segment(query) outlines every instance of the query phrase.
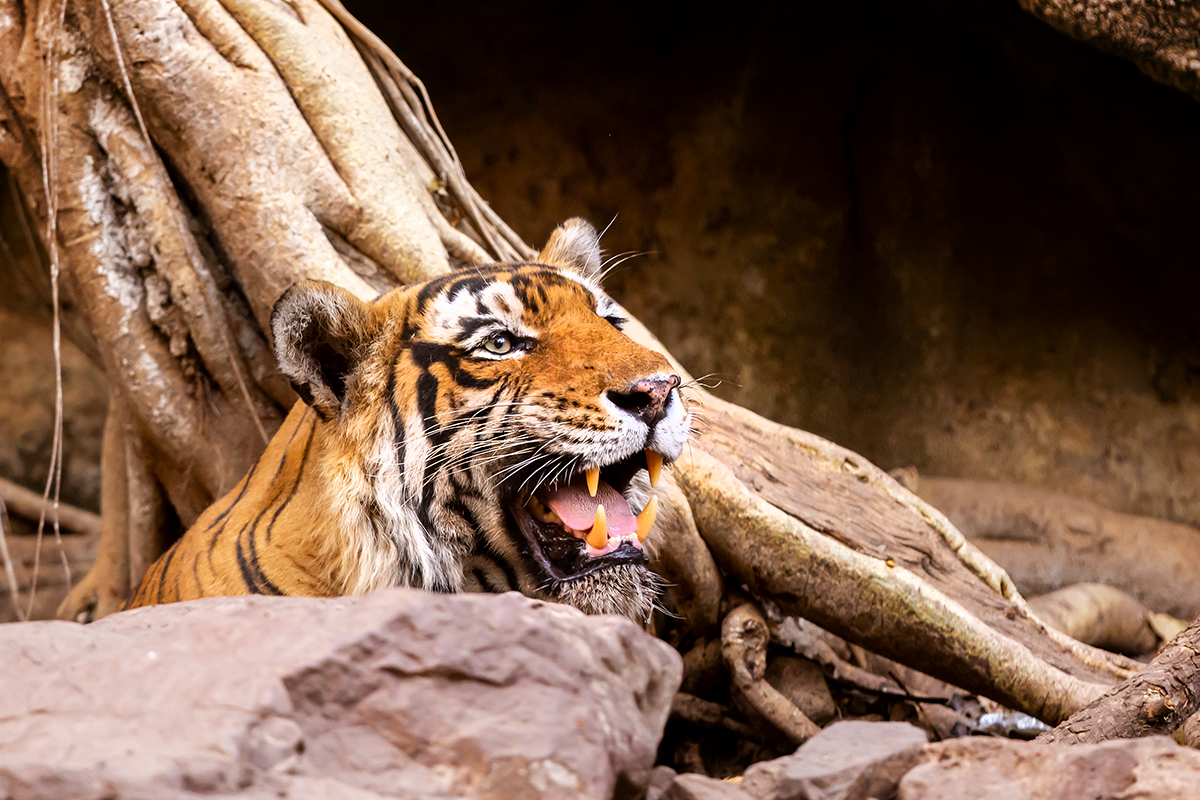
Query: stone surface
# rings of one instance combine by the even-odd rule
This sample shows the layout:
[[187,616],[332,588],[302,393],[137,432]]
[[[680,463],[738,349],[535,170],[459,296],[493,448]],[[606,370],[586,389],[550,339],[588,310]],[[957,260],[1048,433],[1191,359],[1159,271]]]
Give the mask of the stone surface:
[[739,783],[718,780],[697,774],[678,775],[663,794],[661,800],[751,800],[750,795],[741,789]]
[[85,627],[63,621],[0,625],[0,797],[53,797],[61,800],[216,795],[233,797],[609,798],[616,786],[640,788],[646,782],[681,669],[678,654],[622,618],[587,618],[576,610],[516,596],[439,595],[398,588],[363,598],[218,598],[122,613]]
[[[885,762],[889,762],[887,774],[898,768],[894,775],[896,779],[917,761],[916,755],[927,742],[926,733],[908,723],[844,721],[831,725],[803,745],[792,755],[754,765],[747,769],[742,787],[746,793],[758,800],[832,800],[846,797],[855,784],[870,783],[870,777],[863,774]],[[905,754],[911,754],[911,760],[888,761]]]
[[1119,740],[1093,745],[1045,745],[990,738],[960,739],[928,746],[922,755],[926,762],[907,772],[898,783],[898,800],[957,800],[968,797],[977,800],[1091,800],[1095,798],[1138,798],[1142,800],[1175,800],[1200,794],[1200,752],[1181,747],[1165,736],[1135,740]]

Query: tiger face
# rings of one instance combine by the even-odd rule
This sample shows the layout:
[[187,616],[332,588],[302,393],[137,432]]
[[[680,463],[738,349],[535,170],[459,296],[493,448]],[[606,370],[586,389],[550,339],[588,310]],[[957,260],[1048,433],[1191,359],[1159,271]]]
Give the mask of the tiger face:
[[307,282],[292,288],[277,304],[272,322],[280,368],[319,418],[326,442],[316,484],[350,540],[342,545],[347,594],[398,584],[441,590],[521,591],[527,595],[569,603],[589,613],[647,614],[656,593],[657,579],[647,570],[645,553],[657,508],[651,489],[664,465],[679,457],[690,432],[690,416],[666,358],[622,334],[624,313],[599,287],[600,254],[595,230],[578,218],[557,229],[535,263],[471,268],[391,292],[368,305],[329,283]]

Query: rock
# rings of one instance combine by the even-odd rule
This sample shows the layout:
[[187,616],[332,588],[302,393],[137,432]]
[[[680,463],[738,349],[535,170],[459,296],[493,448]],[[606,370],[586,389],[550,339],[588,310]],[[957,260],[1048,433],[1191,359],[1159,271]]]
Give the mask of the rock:
[[661,800],[663,794],[675,780],[676,776],[675,770],[667,766],[657,766],[651,772],[647,784],[643,800]]
[[741,789],[738,783],[723,781],[697,774],[684,774],[676,777],[662,796],[662,800],[751,800],[751,796]]
[[1136,797],[1140,800],[1173,800],[1195,796],[1200,782],[1200,752],[1181,747],[1168,737],[1154,737],[1132,740],[1116,740],[1093,745],[1048,745],[991,738],[974,737],[944,742],[924,748],[923,763],[908,771],[898,782],[898,800],[956,800],[967,797],[977,800],[1040,800],[1044,798],[1099,798]]
[[0,793],[2,797],[76,799],[192,796],[199,792],[243,799],[263,797],[428,798],[610,798],[616,785],[633,792],[644,788],[682,667],[675,651],[620,617],[587,617],[571,608],[511,595],[443,595],[396,588],[363,598],[217,598],[119,613],[86,627],[63,621],[0,625]]
[[787,698],[818,726],[828,723],[837,716],[837,708],[824,677],[821,667],[809,660],[793,656],[783,655],[770,658],[765,675],[767,682]]
[[907,723],[844,721],[830,726],[804,744],[792,755],[754,765],[747,769],[741,788],[756,800],[839,800],[850,796],[851,789],[855,789],[854,796],[871,797],[875,774],[892,775],[892,784],[919,760],[918,755],[928,739],[923,731]]

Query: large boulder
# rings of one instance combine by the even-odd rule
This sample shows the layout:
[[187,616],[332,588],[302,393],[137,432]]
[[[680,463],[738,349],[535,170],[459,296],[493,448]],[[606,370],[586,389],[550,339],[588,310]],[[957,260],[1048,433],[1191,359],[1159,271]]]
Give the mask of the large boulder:
[[237,797],[602,798],[635,793],[647,779],[682,667],[675,651],[620,617],[587,617],[573,609],[517,596],[441,595],[397,588],[361,598],[219,598],[134,610],[85,626],[60,621],[0,625],[0,796],[60,800],[207,795]]

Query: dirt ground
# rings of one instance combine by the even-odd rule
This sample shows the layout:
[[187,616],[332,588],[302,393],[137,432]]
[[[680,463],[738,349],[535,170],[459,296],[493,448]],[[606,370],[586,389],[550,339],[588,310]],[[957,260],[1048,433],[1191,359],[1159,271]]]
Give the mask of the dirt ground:
[[[349,3],[422,77],[476,187],[525,238],[539,244],[557,222],[576,213],[610,229],[603,240],[611,253],[645,253],[616,267],[608,285],[698,375],[712,374],[722,396],[855,449],[885,468],[915,464],[922,473],[1030,483],[1092,499],[1112,508],[1200,524],[1200,331],[1192,308],[1200,289],[1193,235],[1200,212],[1200,105],[1151,81],[1126,64],[1053,32],[1006,1],[990,0],[963,8],[952,2],[801,4],[784,13],[751,4],[717,17],[677,4],[423,4],[396,18],[390,4]],[[0,474],[39,489],[48,457],[53,387],[47,321],[0,280]],[[95,509],[105,393],[102,376],[79,353],[67,350],[66,499]]]

